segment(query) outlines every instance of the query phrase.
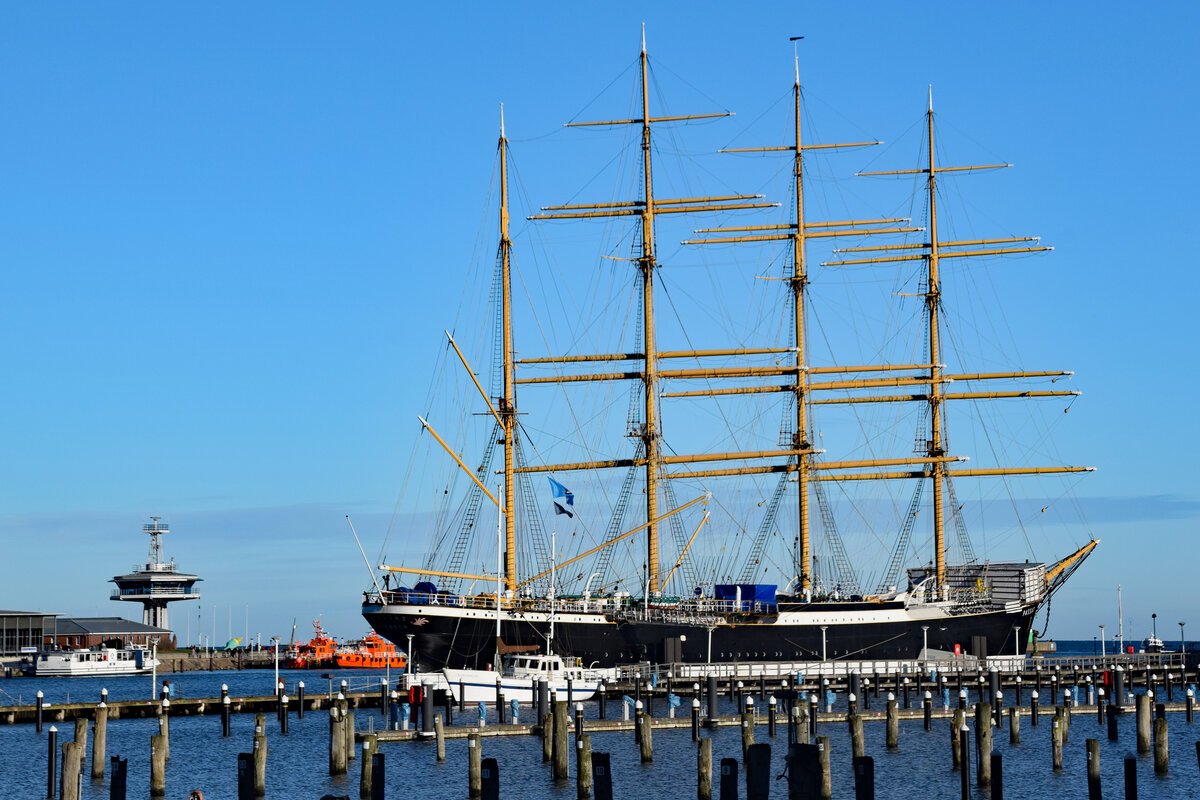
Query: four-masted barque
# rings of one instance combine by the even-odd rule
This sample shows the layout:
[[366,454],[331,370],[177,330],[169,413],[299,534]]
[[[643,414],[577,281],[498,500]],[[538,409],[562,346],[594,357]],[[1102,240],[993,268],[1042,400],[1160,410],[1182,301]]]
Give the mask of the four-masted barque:
[[[640,198],[615,202],[547,207],[533,220],[626,220],[634,224],[639,351],[517,359],[514,344],[508,194],[508,143],[502,127],[499,143],[500,231],[496,284],[499,392],[491,394],[474,384],[496,426],[489,442],[503,453],[502,484],[489,490],[491,455],[473,472],[424,418],[420,423],[472,481],[462,536],[490,539],[481,508],[497,507],[495,571],[468,572],[458,544],[414,567],[381,566],[381,578],[364,594],[362,612],[374,630],[409,650],[419,668],[482,667],[505,653],[551,649],[589,665],[676,662],[920,658],[937,651],[987,655],[1024,653],[1037,613],[1097,545],[1094,539],[1055,564],[986,561],[973,556],[952,486],[958,478],[1088,471],[1077,466],[966,468],[947,446],[946,404],[964,400],[1074,396],[1074,390],[1031,391],[1020,381],[1066,378],[1068,371],[955,373],[947,368],[943,342],[942,265],[946,260],[1050,250],[1033,238],[939,239],[937,186],[945,174],[989,167],[942,166],[935,161],[932,91],[925,132],[928,160],[915,169],[860,174],[922,176],[927,222],[924,227],[896,218],[816,222],[805,217],[805,157],[810,151],[879,144],[809,144],[802,142],[799,67],[793,89],[794,139],[789,145],[732,151],[780,154],[791,159],[794,216],[779,224],[703,228],[685,246],[778,242],[789,249],[783,296],[788,341],[777,347],[658,350],[656,332],[657,220],[661,215],[738,212],[774,207],[759,195],[656,197],[651,136],[659,125],[725,115],[653,116],[647,86],[648,64],[644,40],[640,56],[640,114],[637,118],[570,125],[630,126],[640,134]],[[809,244],[832,236],[858,239],[822,267],[909,262],[920,269],[921,340],[916,363],[810,364],[806,309]],[[516,386],[552,383],[564,390],[603,381],[630,381],[637,395],[630,419],[631,457],[550,464],[523,460]],[[560,562],[553,540],[519,569],[517,519],[535,516],[521,484],[536,476],[551,476],[556,514],[572,512],[573,495],[563,484],[579,471],[628,470],[607,530],[597,546]],[[664,446],[661,409],[665,398],[723,399],[751,394],[785,399],[785,433],[775,447],[680,453]],[[853,557],[838,538],[823,486],[829,481],[911,481],[917,487],[877,589],[869,591],[853,577]],[[676,503],[672,484],[699,485],[727,476],[762,476],[778,480],[770,499],[744,512],[763,516],[726,535],[743,539],[747,568],[705,581],[687,561],[697,536],[714,536],[707,509],[689,539],[679,520],[685,509],[696,515],[709,500],[707,491],[685,503]],[[813,432],[813,407],[907,403],[920,407],[916,452],[889,457],[827,459]],[[611,568],[611,549],[644,539],[644,565],[631,583],[640,591],[592,591],[592,579]],[[778,583],[767,583],[766,548],[789,514],[795,535]],[[931,555],[910,566],[922,486],[932,496]],[[815,513],[830,541],[825,565],[834,577],[823,579],[815,565],[811,518]],[[595,567],[581,590],[567,591],[556,578],[577,561]],[[638,486],[644,491],[644,522],[622,531],[627,502]],[[948,564],[947,530],[964,538],[962,563]],[[553,375],[518,378],[518,367],[531,368],[553,367]],[[664,384],[703,380],[703,389],[664,391]],[[674,538],[674,565],[664,570],[665,539]],[[918,234],[919,241],[871,245],[900,234]],[[465,367],[468,360],[450,339]]]

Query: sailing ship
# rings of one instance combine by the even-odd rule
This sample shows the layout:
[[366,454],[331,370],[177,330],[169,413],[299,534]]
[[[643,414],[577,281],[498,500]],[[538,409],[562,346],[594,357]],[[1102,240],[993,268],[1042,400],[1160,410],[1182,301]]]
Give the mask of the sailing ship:
[[[1035,238],[940,238],[938,188],[949,174],[1008,165],[944,166],[935,159],[932,88],[923,133],[926,159],[913,169],[858,174],[916,176],[927,220],[923,226],[897,217],[826,221],[805,217],[806,162],[817,152],[880,143],[810,144],[802,139],[802,95],[797,58],[787,145],[727,150],[790,159],[790,216],[775,224],[736,224],[698,229],[683,245],[783,246],[776,309],[783,309],[782,343],[732,347],[659,349],[657,300],[663,297],[656,226],[669,214],[752,214],[778,206],[757,194],[664,197],[655,193],[655,131],[677,123],[728,116],[728,112],[690,115],[651,113],[645,35],[639,57],[640,105],[630,119],[567,123],[572,126],[628,127],[636,137],[638,190],[632,199],[546,206],[529,220],[632,221],[626,241],[632,266],[633,341],[610,350],[518,359],[514,340],[508,173],[509,147],[502,119],[498,149],[500,232],[492,294],[497,308],[492,391],[484,390],[453,335],[448,338],[494,424],[478,468],[472,470],[424,417],[421,426],[471,482],[457,516],[459,524],[419,566],[384,566],[363,597],[362,613],[376,631],[407,648],[419,669],[490,668],[506,653],[541,649],[567,655],[592,668],[631,663],[935,658],[938,654],[1021,655],[1034,636],[1034,618],[1099,543],[1093,538],[1057,562],[987,561],[974,555],[953,483],[969,478],[1091,471],[1079,466],[965,467],[948,445],[947,408],[961,401],[1075,397],[1075,390],[1029,388],[1030,382],[1066,380],[1070,371],[952,371],[947,364],[942,267],[947,260],[1050,250]],[[917,344],[896,361],[814,363],[810,356],[810,249],[836,236],[854,245],[835,250],[822,269],[915,266]],[[626,433],[633,455],[604,458],[584,442],[577,462],[526,457],[530,434],[518,413],[517,386],[599,387],[628,381],[632,388]],[[839,510],[827,490],[866,483],[915,486],[880,579],[868,587],[838,530]],[[716,412],[729,435],[686,453],[663,435],[672,405],[687,398],[710,403],[782,400],[784,422],[774,446],[743,447],[739,412]],[[583,516],[567,483],[626,469],[600,544],[564,560],[544,528],[529,478],[548,477],[553,499],[551,525]],[[819,409],[895,408],[916,407],[916,446],[911,452],[885,453],[839,445],[816,426],[814,412]],[[766,483],[757,505],[725,500],[718,481],[733,476]],[[742,556],[742,566],[696,557],[698,537]],[[631,575],[612,581],[614,550],[639,546]],[[726,534],[702,533],[714,506],[733,510]],[[623,519],[638,488],[644,496],[644,522],[624,531]],[[469,571],[466,554],[472,539],[495,566]],[[488,503],[498,508],[494,551],[480,522]],[[490,489],[492,450],[503,453],[502,482]],[[674,486],[702,487],[695,498],[678,503]],[[912,553],[927,534],[930,545],[914,567]],[[824,535],[818,559],[813,505]],[[685,513],[701,517],[689,539]],[[951,537],[957,538],[959,563],[951,563]],[[518,546],[518,524],[533,528]],[[917,521],[931,517],[927,533],[918,533]],[[695,430],[695,415],[680,427]]]

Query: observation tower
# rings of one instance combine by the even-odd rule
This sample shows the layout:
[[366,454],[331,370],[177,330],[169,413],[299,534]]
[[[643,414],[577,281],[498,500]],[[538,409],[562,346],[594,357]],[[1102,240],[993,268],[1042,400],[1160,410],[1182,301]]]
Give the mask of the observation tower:
[[160,517],[152,517],[152,522],[143,525],[143,532],[150,535],[149,557],[146,563],[134,565],[132,573],[113,577],[112,582],[118,586],[111,594],[110,600],[138,602],[143,605],[143,624],[169,630],[167,608],[169,602],[200,599],[201,594],[193,589],[194,584],[201,579],[193,574],[187,574],[177,571],[174,560],[164,561],[161,538],[170,528],[164,523],[160,523]]

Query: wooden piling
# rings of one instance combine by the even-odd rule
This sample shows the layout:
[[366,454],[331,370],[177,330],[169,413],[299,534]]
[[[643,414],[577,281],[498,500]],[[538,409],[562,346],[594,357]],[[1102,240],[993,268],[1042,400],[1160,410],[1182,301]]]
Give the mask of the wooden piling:
[[555,779],[565,779],[569,777],[568,746],[568,710],[566,701],[554,701],[552,714],[553,729],[552,758],[553,774]]
[[477,798],[481,796],[482,790],[481,764],[482,760],[481,749],[481,736],[477,733],[471,733],[468,737],[468,793],[470,798]]
[[1142,694],[1137,696],[1135,713],[1136,717],[1136,737],[1137,753],[1142,754],[1151,753],[1151,705],[1149,695]]
[[819,754],[819,759],[821,770],[821,796],[822,800],[831,800],[832,796],[831,770],[830,763],[830,750],[829,737],[825,736],[816,737]]
[[[712,754],[712,738],[702,738],[699,745],[697,768],[697,794],[698,800],[712,800],[713,775]],[[1198,758],[1200,758],[1200,743],[1198,743]]]
[[865,749],[863,729],[863,721],[861,716],[857,714],[850,714],[847,718],[852,749],[852,757],[860,757],[865,755]]
[[1009,734],[1010,744],[1015,745],[1020,744],[1020,709],[1016,707],[1010,707],[1007,712],[1009,723]]
[[254,785],[254,793],[256,797],[264,797],[266,793],[266,768],[268,752],[267,738],[265,733],[255,733],[253,747]]
[[106,704],[101,702],[95,711],[92,752],[91,778],[96,779],[103,779],[105,773],[106,751],[106,734],[108,714],[108,708]]
[[577,800],[590,800],[593,795],[593,777],[591,744],[589,735],[584,734],[577,737]]
[[343,727],[344,723],[341,707],[335,704],[329,709],[330,748],[329,753],[329,775],[345,775],[347,770],[347,761],[345,749],[346,739]]
[[1069,719],[1064,706],[1055,706],[1055,719],[1058,723],[1061,733],[1063,744],[1069,743]]
[[960,766],[960,784],[962,800],[970,800],[970,782],[969,771],[970,757],[969,730],[964,722],[957,730],[958,759]]
[[81,753],[86,753],[86,748],[88,736],[88,722],[86,717],[79,716],[74,721],[74,742],[80,745],[80,749]]
[[356,756],[355,747],[355,733],[356,729],[355,712],[347,709],[346,703],[343,701],[343,715],[344,719],[343,730],[345,737],[345,745],[344,749],[347,761],[355,760]]
[[1063,743],[1061,719],[1057,717],[1052,720],[1051,742],[1052,748],[1052,767],[1054,771],[1061,771],[1063,767]]
[[159,733],[163,738],[163,748],[164,752],[163,757],[165,761],[170,761],[170,741],[169,718],[169,700],[165,698],[162,702],[162,714],[158,717],[159,727]]
[[976,780],[978,786],[985,787],[990,786],[992,779],[991,766],[992,738],[992,705],[987,702],[981,702],[976,705],[975,712],[975,734],[977,745],[977,771]]
[[754,744],[754,718],[752,712],[744,712],[740,715],[742,758],[743,765],[745,765],[748,757],[749,747]]
[[52,725],[48,731],[47,744],[47,790],[46,797],[50,800],[56,797],[58,748],[57,741],[57,727]]
[[151,797],[163,797],[166,793],[165,768],[166,764],[165,750],[166,746],[165,737],[161,734],[151,736],[150,793]]
[[362,743],[362,753],[359,795],[362,800],[371,800],[373,791],[372,784],[373,773],[372,756],[378,749],[378,737],[374,735],[366,735]]
[[960,740],[960,731],[965,725],[965,711],[960,708],[955,710],[950,729],[950,736],[952,755],[952,768],[955,770],[961,770],[962,766]]
[[809,734],[809,725],[807,715],[807,709],[804,703],[798,702],[792,709],[793,727],[795,738],[795,743],[800,744],[809,744],[810,739]]
[[60,797],[64,800],[80,800],[81,788],[81,773],[84,750],[84,745],[77,740],[70,742],[64,742],[62,746]]
[[439,763],[445,761],[445,735],[442,715],[439,714],[434,717],[434,728],[436,747],[436,759]]
[[1156,775],[1164,775],[1168,773],[1168,721],[1164,718],[1155,719],[1153,724],[1154,740],[1154,767]]
[[[897,701],[893,699],[888,699],[886,707],[886,746],[890,749],[897,749],[899,742],[899,722]],[[862,755],[862,753],[856,753],[856,755]]]
[[1102,800],[1100,773],[1100,743],[1098,739],[1088,738],[1086,742],[1087,762],[1087,780],[1089,800]]
[[653,763],[652,730],[652,717],[647,714],[642,716],[641,721],[640,754],[641,763]]
[[771,780],[771,748],[769,744],[763,743],[751,745],[747,754],[745,767],[746,779],[746,800],[768,800],[769,796]]

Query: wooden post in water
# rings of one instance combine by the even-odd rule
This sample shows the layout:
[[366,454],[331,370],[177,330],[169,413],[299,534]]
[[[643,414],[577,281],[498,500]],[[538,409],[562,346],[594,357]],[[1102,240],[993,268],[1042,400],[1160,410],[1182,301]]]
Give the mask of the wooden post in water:
[[254,792],[256,797],[264,797],[266,793],[266,769],[268,750],[266,733],[262,732],[254,734],[253,749],[254,781]]
[[[712,800],[713,775],[712,752],[712,738],[702,738],[699,743],[697,770],[697,794],[698,800]],[[1198,757],[1200,757],[1200,743],[1198,743]]]
[[1007,712],[1009,723],[1009,734],[1010,744],[1015,745],[1020,743],[1020,711],[1019,707],[1010,707]]
[[1100,772],[1100,743],[1098,739],[1088,738],[1086,742],[1087,762],[1087,780],[1089,800],[1102,800]]
[[852,757],[859,757],[865,755],[865,745],[863,739],[863,721],[861,716],[857,714],[850,714],[847,718],[852,749]]
[[746,778],[746,800],[769,800],[769,796],[771,780],[771,748],[769,744],[761,743],[751,745],[747,753],[745,766]]
[[103,779],[105,772],[106,750],[106,734],[108,714],[107,704],[102,702],[97,707],[95,713],[93,736],[91,776],[94,779]]
[[1052,721],[1051,741],[1052,749],[1052,767],[1054,771],[1061,771],[1063,767],[1063,743],[1061,719],[1056,716]]
[[1142,694],[1137,696],[1135,713],[1136,721],[1136,735],[1137,753],[1142,754],[1151,753],[1151,705],[1149,695]]
[[796,744],[809,744],[810,739],[809,732],[809,725],[807,715],[807,709],[804,703],[798,702],[792,708],[793,725]]
[[555,701],[553,705],[553,732],[552,755],[553,775],[555,779],[565,779],[569,777],[568,746],[568,710],[566,701]]
[[975,708],[975,735],[977,746],[977,785],[983,787],[990,786],[992,778],[991,771],[992,733],[992,708],[989,702],[979,702]]
[[748,757],[749,747],[754,744],[754,720],[752,712],[742,712],[740,716],[741,734],[742,758],[743,765],[745,765]]
[[548,713],[542,716],[542,726],[541,724],[542,739],[543,763],[551,763],[553,752],[553,718],[552,714]]
[[899,742],[899,722],[897,701],[893,699],[888,699],[886,707],[886,746],[890,749],[897,749]]
[[648,714],[644,714],[641,718],[640,757],[642,763],[653,763],[652,729],[652,717]]
[[1127,756],[1124,761],[1124,778],[1125,800],[1137,800],[1138,796],[1137,787],[1137,761],[1136,756]]
[[863,756],[852,759],[852,765],[854,776],[855,800],[874,800],[875,796],[874,785],[874,765],[873,758],[868,756]]
[[965,711],[961,708],[955,710],[950,729],[950,738],[952,754],[952,768],[955,770],[962,770],[960,739],[960,731],[965,725]]
[[819,753],[819,761],[821,769],[821,796],[822,800],[831,800],[832,796],[831,770],[830,763],[830,750],[829,737],[825,736],[817,736],[816,741]]
[[166,745],[163,734],[151,735],[150,792],[151,797],[163,797],[166,793],[165,771],[166,763],[165,749]]
[[335,704],[330,707],[329,712],[330,745],[329,754],[329,775],[345,775],[347,770],[347,761],[345,749],[346,739],[343,728],[344,724],[341,707]]
[[468,797],[477,798],[481,796],[482,790],[481,763],[482,759],[481,750],[481,737],[479,733],[471,733],[468,737]]
[[163,738],[164,760],[169,761],[170,757],[169,718],[170,702],[168,698],[164,697],[161,702],[161,714],[158,719],[159,723],[159,733]]
[[593,776],[591,744],[589,735],[577,735],[577,800],[591,800],[593,793]]
[[355,712],[347,709],[345,701],[343,701],[343,714],[344,720],[343,729],[346,740],[344,750],[346,754],[347,761],[355,760],[356,756],[355,747],[355,733],[356,729]]
[[1003,800],[1003,761],[1002,754],[998,752],[993,752],[990,756],[991,794],[992,800]]
[[962,800],[970,800],[970,756],[969,731],[965,723],[965,711],[964,713],[964,722],[958,729],[958,759],[960,766],[960,783]]
[[1069,743],[1069,720],[1064,706],[1055,706],[1055,719],[1058,723],[1061,731],[1062,740],[1064,744]]
[[359,796],[362,800],[371,800],[373,792],[372,785],[372,755],[376,752],[378,745],[378,737],[374,735],[367,735],[362,742],[362,751]]
[[46,797],[50,800],[56,797],[58,748],[57,741],[57,727],[52,725],[48,731],[47,748],[47,790]]
[[60,794],[62,800],[80,800],[81,788],[81,774],[84,746],[79,741],[63,742],[62,749],[62,758]]
[[1168,723],[1165,717],[1154,720],[1153,726],[1154,736],[1154,767],[1156,775],[1164,775],[1168,773]]
[[434,726],[436,749],[436,759],[439,763],[445,761],[445,742],[443,718],[441,714],[434,716]]

